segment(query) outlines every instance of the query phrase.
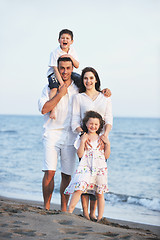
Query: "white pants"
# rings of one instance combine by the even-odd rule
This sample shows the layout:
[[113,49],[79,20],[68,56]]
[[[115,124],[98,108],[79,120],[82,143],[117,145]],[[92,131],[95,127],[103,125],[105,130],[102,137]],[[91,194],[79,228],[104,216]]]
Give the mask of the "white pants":
[[[44,159],[42,172],[43,171],[51,170],[56,171],[58,158],[60,157],[61,168],[61,172],[68,175],[72,175],[73,174],[75,170],[76,158],[76,150],[73,145],[67,145],[69,144],[65,142],[65,139],[62,140],[62,132],[60,131],[58,131],[54,130],[56,131],[47,132],[47,134],[44,134],[43,140],[44,148],[44,155],[45,153]],[[62,145],[61,143],[62,141]]]

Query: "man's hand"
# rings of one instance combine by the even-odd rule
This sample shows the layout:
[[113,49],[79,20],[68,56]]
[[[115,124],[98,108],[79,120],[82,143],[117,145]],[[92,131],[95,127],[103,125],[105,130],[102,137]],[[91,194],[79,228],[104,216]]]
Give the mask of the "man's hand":
[[105,97],[110,97],[112,94],[110,89],[106,88],[107,89],[103,89],[102,92],[103,93]]

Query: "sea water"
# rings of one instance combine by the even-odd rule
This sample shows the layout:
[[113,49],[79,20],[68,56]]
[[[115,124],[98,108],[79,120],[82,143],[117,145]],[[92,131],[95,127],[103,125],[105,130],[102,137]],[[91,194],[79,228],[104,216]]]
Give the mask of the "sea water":
[[[108,177],[109,193],[105,194],[105,209],[104,216],[111,218],[126,220],[155,225],[160,225],[160,119],[134,118],[115,118],[112,131],[110,132],[111,154],[107,162],[108,166]],[[36,200],[43,201],[42,192],[42,181],[43,175],[42,171],[43,151],[42,136],[43,116],[24,116],[0,115],[0,195],[8,197],[32,200]],[[59,162],[55,178],[55,188],[51,203],[60,203],[60,196],[59,191],[61,178],[60,169]],[[81,208],[80,201],[77,207]]]

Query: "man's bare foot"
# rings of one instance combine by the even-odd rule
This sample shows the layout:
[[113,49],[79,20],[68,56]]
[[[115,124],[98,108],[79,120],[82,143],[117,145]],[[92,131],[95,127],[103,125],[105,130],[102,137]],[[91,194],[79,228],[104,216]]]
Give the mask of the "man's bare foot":
[[56,116],[54,111],[51,111],[50,116],[51,119],[56,119]]

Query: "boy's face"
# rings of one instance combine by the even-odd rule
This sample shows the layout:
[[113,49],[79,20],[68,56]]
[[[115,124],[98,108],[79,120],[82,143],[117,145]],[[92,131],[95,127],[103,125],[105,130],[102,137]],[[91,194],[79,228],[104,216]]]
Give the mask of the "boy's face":
[[62,34],[59,40],[58,40],[60,44],[61,49],[64,51],[68,51],[70,47],[70,46],[73,42],[73,40],[72,40],[70,35],[68,34]]

